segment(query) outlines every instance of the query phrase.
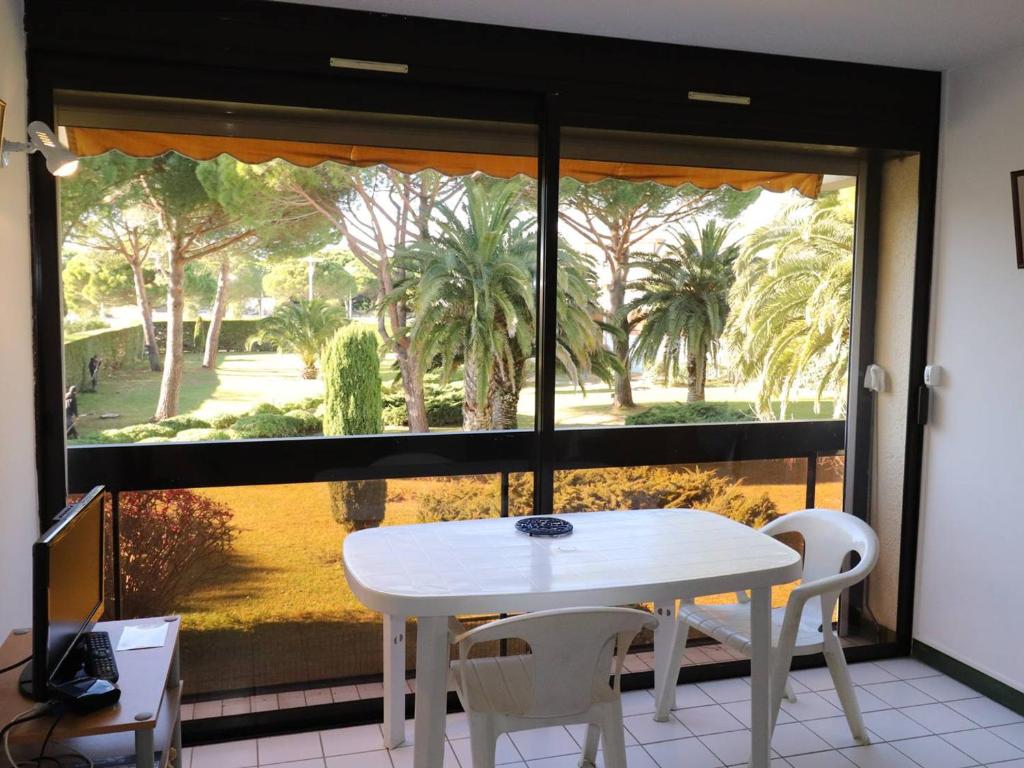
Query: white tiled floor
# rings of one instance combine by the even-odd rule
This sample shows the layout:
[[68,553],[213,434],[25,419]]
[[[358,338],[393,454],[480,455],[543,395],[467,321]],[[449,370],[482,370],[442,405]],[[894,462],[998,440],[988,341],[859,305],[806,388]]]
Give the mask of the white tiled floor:
[[[911,658],[855,665],[851,668],[873,742],[865,747],[853,743],[826,671],[808,670],[794,673],[791,679],[799,701],[785,705],[773,740],[774,768],[966,768],[973,766],[1024,768],[1024,718]],[[654,698],[648,690],[626,693],[623,698],[629,768],[708,768],[744,764],[748,758],[749,684],[744,678],[678,687],[677,709],[668,723],[653,722]],[[272,765],[278,768],[405,768],[413,763],[411,745],[388,751],[381,748],[381,727],[372,725],[203,746],[186,751],[184,768],[253,768]],[[498,741],[498,763],[513,768],[576,768],[584,729],[571,727],[517,733]],[[444,768],[471,768],[468,732],[464,714],[449,715]]]

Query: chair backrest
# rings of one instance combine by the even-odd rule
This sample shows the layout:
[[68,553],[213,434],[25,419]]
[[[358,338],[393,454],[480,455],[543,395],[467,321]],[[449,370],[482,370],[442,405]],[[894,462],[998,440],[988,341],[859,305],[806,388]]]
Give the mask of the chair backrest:
[[595,685],[608,685],[614,652],[616,657],[613,686],[617,690],[624,660],[631,641],[644,627],[656,627],[657,619],[647,612],[625,608],[594,607],[551,610],[526,614],[492,622],[465,633],[455,639],[459,647],[460,660],[465,661],[472,646],[478,643],[506,639],[519,639],[527,643],[531,651],[527,668],[530,674],[531,702],[523,711],[505,713],[526,717],[552,717],[569,716],[587,711],[591,707]]
[[[810,586],[817,582],[840,574],[847,556],[855,551],[861,559],[856,567],[848,572],[849,582],[843,588],[864,578],[874,567],[878,558],[879,544],[877,535],[868,524],[852,515],[837,510],[819,509],[808,509],[787,514],[764,526],[760,531],[774,537],[784,533],[799,533],[804,541],[804,554],[802,578],[802,585]],[[822,595],[821,616],[830,615],[839,591],[831,591]]]

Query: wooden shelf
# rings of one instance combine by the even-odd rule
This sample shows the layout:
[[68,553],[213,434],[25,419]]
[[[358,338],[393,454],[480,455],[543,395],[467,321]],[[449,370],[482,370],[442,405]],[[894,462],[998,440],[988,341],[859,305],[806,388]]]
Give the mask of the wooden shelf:
[[[124,627],[165,621],[164,616],[151,619],[97,623],[95,630],[109,633],[119,672],[118,686],[122,693],[117,705],[85,715],[65,714],[54,730],[50,741],[66,744],[91,757],[97,765],[133,765],[139,738],[151,734],[156,768],[164,768],[169,764],[173,746],[180,743],[180,706],[182,689],[178,662],[179,617],[167,617],[168,633],[162,647],[127,651],[116,651]],[[17,689],[20,668],[0,675],[0,723],[6,723],[36,704]],[[10,744],[19,751],[39,747],[54,720],[50,716],[20,725],[10,733]],[[0,667],[6,667],[30,655],[32,643],[30,632],[13,632],[0,649]]]

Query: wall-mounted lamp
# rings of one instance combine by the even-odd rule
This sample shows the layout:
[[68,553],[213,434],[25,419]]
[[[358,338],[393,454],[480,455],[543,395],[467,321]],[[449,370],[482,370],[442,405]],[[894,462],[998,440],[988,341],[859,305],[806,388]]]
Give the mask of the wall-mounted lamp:
[[9,153],[20,152],[32,153],[41,152],[45,159],[47,168],[53,175],[62,177],[71,175],[78,169],[79,158],[58,140],[53,130],[43,122],[35,121],[28,125],[28,142],[14,142],[2,138],[3,102],[0,102],[0,167],[7,167]]

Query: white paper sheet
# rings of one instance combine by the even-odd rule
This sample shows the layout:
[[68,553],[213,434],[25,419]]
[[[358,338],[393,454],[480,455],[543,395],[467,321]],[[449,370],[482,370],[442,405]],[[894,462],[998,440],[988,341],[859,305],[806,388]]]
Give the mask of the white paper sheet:
[[141,649],[162,647],[166,641],[168,625],[165,621],[158,624],[151,624],[129,625],[124,628],[117,645],[116,651],[125,651]]

